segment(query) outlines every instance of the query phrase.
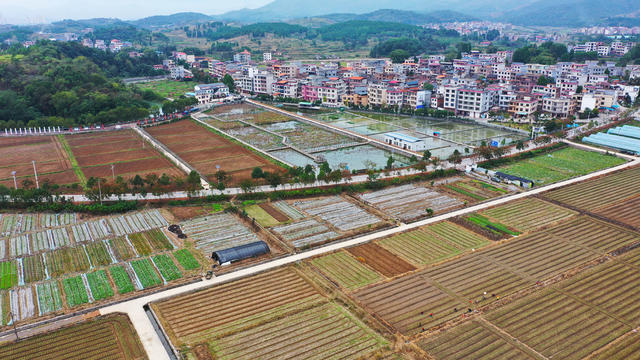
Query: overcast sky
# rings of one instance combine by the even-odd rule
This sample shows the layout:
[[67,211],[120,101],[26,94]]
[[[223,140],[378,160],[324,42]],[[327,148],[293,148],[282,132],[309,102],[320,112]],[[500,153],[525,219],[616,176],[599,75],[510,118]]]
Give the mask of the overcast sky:
[[155,15],[166,15],[178,12],[199,12],[211,15],[243,8],[255,8],[270,2],[272,0],[140,0],[136,1],[116,0],[0,0],[0,24],[21,24],[50,22],[62,19],[79,19],[101,17],[118,18],[126,20],[135,19]]

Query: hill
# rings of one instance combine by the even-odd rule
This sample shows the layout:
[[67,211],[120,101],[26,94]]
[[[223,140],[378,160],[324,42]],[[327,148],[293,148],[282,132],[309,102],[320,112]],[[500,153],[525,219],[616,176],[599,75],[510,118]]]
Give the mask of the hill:
[[596,0],[574,0],[568,1],[546,0],[539,0],[532,4],[521,8],[510,14],[504,13],[504,20],[519,25],[556,26],[585,26],[594,25],[606,22],[608,18],[620,15],[636,12],[640,9],[640,5],[637,0],[610,0],[606,1]]
[[187,25],[211,21],[214,19],[211,16],[200,13],[192,12],[184,12],[168,15],[162,15],[143,18],[138,20],[128,21],[133,25],[149,29],[165,28],[170,27],[181,27]]
[[330,14],[322,16],[309,17],[291,20],[290,22],[302,25],[311,26],[319,26],[357,20],[368,21],[391,22],[413,25],[420,25],[430,23],[440,23],[454,21],[469,21],[478,20],[477,18],[458,12],[446,10],[436,11],[428,13],[420,13],[412,11],[389,9],[381,9],[370,13],[360,14],[352,14],[346,13],[334,14]]

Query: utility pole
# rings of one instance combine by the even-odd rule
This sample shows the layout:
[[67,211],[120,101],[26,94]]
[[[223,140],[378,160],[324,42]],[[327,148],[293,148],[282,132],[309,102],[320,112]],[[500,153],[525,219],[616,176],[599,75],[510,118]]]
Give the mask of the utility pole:
[[16,175],[16,171],[12,171],[11,173],[13,177],[14,183],[14,187],[17,191],[17,184]]
[[36,167],[36,161],[34,160],[32,160],[33,167],[34,171],[35,179],[37,188],[39,189],[39,184],[37,172]]
[[115,174],[114,170],[115,164],[111,164],[112,176],[112,180],[115,181]]
[[16,341],[18,341],[20,340],[17,329],[16,324],[15,320],[14,322],[13,313],[11,312],[9,312],[13,326],[16,339]]
[[100,203],[102,206],[102,202],[101,187],[101,180],[99,177],[98,181],[99,191],[99,197]]

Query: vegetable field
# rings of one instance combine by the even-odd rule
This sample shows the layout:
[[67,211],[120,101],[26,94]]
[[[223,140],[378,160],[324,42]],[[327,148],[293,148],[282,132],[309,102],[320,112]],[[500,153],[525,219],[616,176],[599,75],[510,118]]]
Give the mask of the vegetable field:
[[504,205],[488,209],[480,212],[480,214],[512,227],[523,232],[533,230],[558,222],[576,214],[575,212],[541,200],[533,198],[526,198],[526,199],[510,202]]
[[134,270],[144,289],[150,288],[156,286],[161,285],[162,281],[156,271],[153,265],[149,259],[142,259],[140,260],[135,260],[131,262],[131,265]]
[[87,291],[82,276],[74,276],[76,277],[67,278],[62,280],[62,283],[65,294],[66,300],[68,306],[72,307],[88,303],[89,299]]
[[125,294],[134,291],[135,289],[132,282],[130,277],[125,269],[122,265],[112,266],[114,267],[109,268],[110,275],[113,280],[117,290],[119,294]]
[[17,266],[15,261],[6,261],[4,262],[0,262],[0,289],[8,289],[12,287],[18,283],[18,273]]
[[469,179],[465,178],[442,186],[445,190],[454,194],[459,194],[471,199],[473,201],[483,201],[495,197],[507,194],[509,191],[497,186],[475,179]]
[[39,314],[42,315],[61,310],[63,305],[60,291],[57,280],[36,284],[36,292],[38,300],[38,304]]
[[98,271],[86,274],[87,281],[93,297],[95,301],[102,300],[113,296],[114,294],[110,284],[105,270],[98,270]]
[[351,291],[376,282],[382,279],[380,275],[368,266],[362,263],[345,251],[340,251],[335,253],[319,257],[312,260],[311,263],[332,280],[344,288]]
[[47,266],[48,272],[51,277],[57,277],[66,274],[76,272],[83,272],[89,270],[90,264],[87,254],[83,246],[74,247],[64,248],[45,253],[45,259]]
[[100,317],[22,340],[18,342],[8,343],[0,345],[0,358],[7,360],[30,359],[39,359],[43,358],[55,360],[77,359],[90,360],[113,359],[135,360],[146,358],[146,354],[134,329],[126,315],[118,314]]
[[164,254],[153,256],[152,260],[156,267],[159,271],[162,277],[166,281],[171,281],[176,280],[182,277],[182,275],[180,271],[175,264],[168,255]]
[[200,268],[200,264],[198,262],[190,251],[186,249],[181,249],[174,252],[173,254],[176,259],[182,268],[186,270],[194,270]]

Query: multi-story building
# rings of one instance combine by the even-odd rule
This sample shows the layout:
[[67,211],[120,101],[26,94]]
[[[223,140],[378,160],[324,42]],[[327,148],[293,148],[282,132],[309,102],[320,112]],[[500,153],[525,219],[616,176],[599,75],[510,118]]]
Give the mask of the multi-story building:
[[247,64],[251,62],[251,54],[249,51],[245,50],[243,52],[235,54],[233,58],[234,62],[238,63]]
[[516,99],[512,100],[510,104],[509,113],[516,117],[521,117],[530,118],[538,109],[539,102],[538,97],[532,95],[526,94],[521,95],[517,95]]
[[574,112],[573,102],[571,98],[561,97],[563,98],[549,97],[542,97],[542,111],[550,114],[556,117],[567,117]]
[[199,84],[194,87],[195,93],[196,98],[201,104],[208,103],[216,99],[228,97],[229,95],[229,89],[225,84],[221,83],[214,83],[212,84]]

